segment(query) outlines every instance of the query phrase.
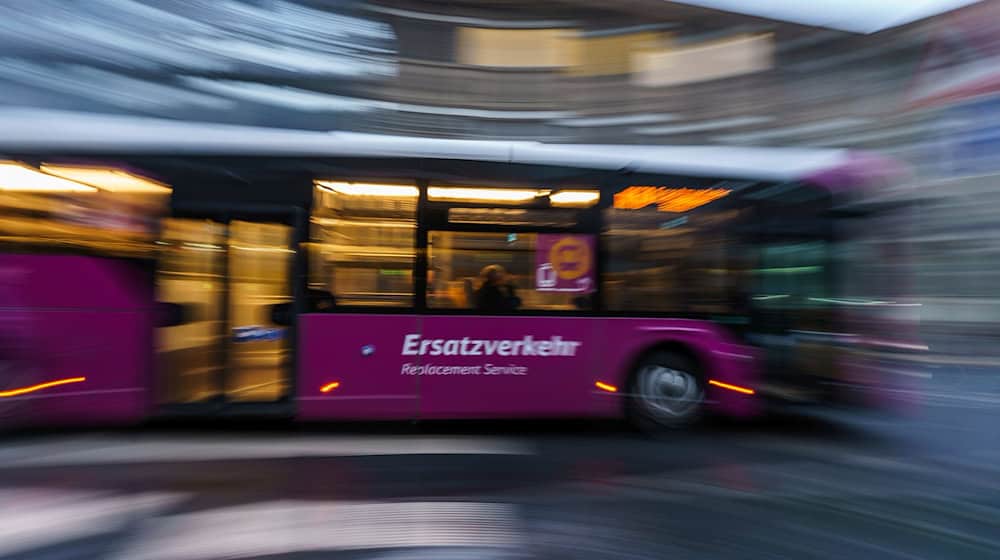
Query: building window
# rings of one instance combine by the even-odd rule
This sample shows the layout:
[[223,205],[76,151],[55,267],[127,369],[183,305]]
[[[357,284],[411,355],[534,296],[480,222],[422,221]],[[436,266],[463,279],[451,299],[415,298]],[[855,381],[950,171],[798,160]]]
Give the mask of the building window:
[[575,60],[575,31],[567,29],[499,29],[464,27],[458,30],[457,39],[458,63],[472,66],[518,68],[558,68],[571,66]]
[[772,34],[740,36],[717,41],[676,48],[653,49],[635,52],[632,59],[633,81],[636,85],[650,87],[665,87],[713,80],[765,71],[773,68],[774,48]]
[[735,212],[687,213],[661,212],[655,205],[640,209],[611,208],[605,211],[606,232],[601,237],[607,260],[602,280],[603,300],[608,311],[673,313],[680,315],[722,314],[739,304],[748,280],[735,259],[730,241],[726,239],[724,222],[735,218]]

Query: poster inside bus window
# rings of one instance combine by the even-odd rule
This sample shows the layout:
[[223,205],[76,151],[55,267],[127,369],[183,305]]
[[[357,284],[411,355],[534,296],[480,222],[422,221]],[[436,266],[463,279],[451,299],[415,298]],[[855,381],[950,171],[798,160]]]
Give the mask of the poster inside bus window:
[[539,291],[579,293],[589,293],[594,290],[595,282],[596,243],[594,235],[570,234],[538,234],[535,253],[536,275],[535,289]]

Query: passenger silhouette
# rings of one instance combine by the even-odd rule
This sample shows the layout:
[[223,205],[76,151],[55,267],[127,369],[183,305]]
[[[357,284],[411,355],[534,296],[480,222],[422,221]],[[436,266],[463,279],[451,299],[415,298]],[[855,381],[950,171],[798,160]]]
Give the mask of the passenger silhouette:
[[491,313],[503,312],[516,310],[520,305],[521,301],[517,296],[514,286],[507,282],[507,273],[501,265],[490,265],[481,270],[482,284],[476,292],[476,310]]

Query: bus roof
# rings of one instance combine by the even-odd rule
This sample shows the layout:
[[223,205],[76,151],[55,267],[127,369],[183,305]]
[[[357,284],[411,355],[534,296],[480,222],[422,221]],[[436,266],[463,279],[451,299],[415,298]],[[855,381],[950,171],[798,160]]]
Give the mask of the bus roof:
[[2,109],[0,113],[0,150],[9,156],[38,155],[145,155],[274,156],[432,159],[556,166],[596,170],[783,181],[806,179],[850,165],[857,158],[847,149],[760,148],[717,146],[547,144],[538,142],[461,140],[335,132],[323,132],[182,121],[155,118],[44,110]]

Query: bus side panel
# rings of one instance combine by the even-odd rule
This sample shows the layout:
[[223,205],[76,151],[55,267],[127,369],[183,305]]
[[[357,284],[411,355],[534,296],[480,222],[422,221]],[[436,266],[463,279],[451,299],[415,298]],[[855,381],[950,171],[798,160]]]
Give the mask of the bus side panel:
[[[608,318],[604,323],[602,370],[621,393],[627,392],[630,375],[644,353],[663,345],[681,345],[693,354],[703,369],[702,373],[705,383],[710,379],[731,385],[752,390],[759,385],[758,354],[754,348],[742,344],[716,325],[707,322],[677,319],[650,319]],[[736,417],[749,417],[761,413],[761,403],[756,396],[708,384],[706,388],[706,398],[712,411]],[[618,394],[608,394],[604,402],[610,402]]]
[[305,314],[299,317],[299,376],[297,380],[298,416],[303,420],[351,419],[358,420],[391,419],[413,419],[417,413],[419,377],[401,373],[401,350],[405,336],[420,334],[421,318],[416,316],[393,314]]
[[37,382],[84,377],[83,381],[36,392],[25,397],[33,400],[30,413],[35,421],[44,424],[127,424],[139,422],[149,413],[148,388],[150,365],[150,338],[148,334],[152,320],[149,311],[127,311],[123,312],[39,310],[35,312],[34,322],[41,338],[49,343],[38,349],[33,370]]
[[88,309],[114,311],[151,309],[153,305],[153,287],[151,270],[136,262],[112,258],[66,255],[44,255],[2,254],[0,258],[0,273],[7,289],[1,305],[28,308]]
[[14,424],[72,423],[77,424],[131,423],[141,420],[150,410],[148,395],[152,359],[153,287],[148,270],[134,262],[96,257],[0,254],[0,307],[5,309],[2,333],[4,361],[12,365],[0,381],[0,401],[13,412]]
[[423,340],[430,342],[425,356],[404,356],[404,363],[413,363],[415,358],[422,358],[421,364],[430,369],[420,370],[421,418],[504,418],[558,416],[597,416],[594,380],[597,358],[604,344],[597,337],[599,320],[584,318],[475,316],[427,316],[424,323]]

